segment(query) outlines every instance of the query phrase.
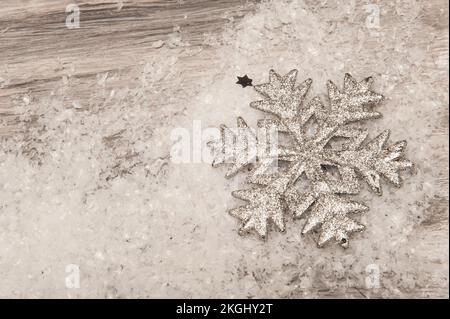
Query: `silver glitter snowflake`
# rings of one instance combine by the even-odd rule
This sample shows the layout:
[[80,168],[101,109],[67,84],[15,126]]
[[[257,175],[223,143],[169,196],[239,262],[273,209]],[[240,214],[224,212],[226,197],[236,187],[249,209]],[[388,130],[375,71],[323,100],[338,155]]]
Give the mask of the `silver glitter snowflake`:
[[285,215],[288,211],[296,218],[305,218],[302,235],[317,229],[320,233],[316,243],[320,247],[333,238],[344,248],[348,247],[350,233],[363,231],[365,226],[351,218],[348,214],[366,212],[369,208],[361,203],[348,199],[348,195],[358,194],[360,190],[358,177],[362,177],[376,194],[381,195],[380,175],[396,186],[401,186],[400,170],[410,168],[414,165],[402,155],[407,141],[400,141],[388,146],[389,131],[385,131],[366,143],[368,132],[361,127],[361,121],[379,118],[381,114],[371,109],[383,100],[383,96],[370,90],[373,81],[371,76],[358,83],[350,74],[345,74],[344,85],[342,92],[332,81],[327,82],[329,106],[325,106],[318,96],[305,103],[305,99],[312,82],[310,78],[296,86],[297,70],[292,70],[283,77],[270,70],[269,83],[253,86],[263,99],[249,104],[254,108],[273,115],[258,121],[258,128],[266,132],[270,129],[287,136],[286,143],[270,148],[269,142],[251,130],[242,118],[238,118],[236,131],[221,125],[221,138],[210,143],[214,154],[213,166],[220,164],[231,164],[225,177],[229,178],[241,171],[248,172],[247,181],[252,187],[235,191],[231,195],[247,202],[246,205],[232,209],[229,213],[243,221],[241,232],[253,230],[265,239],[271,223],[280,231],[285,231]]

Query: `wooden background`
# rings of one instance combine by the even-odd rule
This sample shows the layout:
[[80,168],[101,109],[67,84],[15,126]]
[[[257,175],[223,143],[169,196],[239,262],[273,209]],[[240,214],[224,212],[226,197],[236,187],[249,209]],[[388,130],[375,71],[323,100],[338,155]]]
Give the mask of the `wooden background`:
[[[158,41],[166,41],[167,37],[179,28],[183,30],[183,38],[188,41],[191,48],[201,47],[204,40],[204,34],[220,33],[224,25],[231,19],[238,19],[253,8],[251,1],[237,0],[210,1],[206,0],[192,1],[143,0],[137,1],[111,1],[95,0],[87,2],[77,1],[42,0],[30,1],[23,0],[17,1],[2,1],[0,12],[0,88],[0,111],[3,116],[13,115],[10,109],[11,97],[22,94],[31,93],[38,98],[47,94],[65,75],[79,79],[78,87],[74,93],[80,98],[89,96],[91,80],[99,73],[118,71],[125,73],[133,67],[141,64],[144,57],[148,57],[159,48]],[[64,11],[69,3],[78,3],[82,15],[79,29],[69,29],[64,26],[68,14]],[[201,61],[185,61],[185,71],[191,71],[192,67]],[[0,134],[6,134],[15,128],[1,127]],[[197,68],[193,76],[200,76],[204,69]],[[133,85],[134,80],[131,76],[126,84]]]

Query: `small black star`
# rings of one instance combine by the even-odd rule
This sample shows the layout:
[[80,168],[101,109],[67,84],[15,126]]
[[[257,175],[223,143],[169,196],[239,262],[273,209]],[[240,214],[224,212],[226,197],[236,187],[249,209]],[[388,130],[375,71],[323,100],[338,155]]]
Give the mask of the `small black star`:
[[245,75],[242,77],[237,76],[238,80],[236,83],[237,84],[239,84],[244,88],[248,86],[252,86],[252,79],[251,79],[246,75]]

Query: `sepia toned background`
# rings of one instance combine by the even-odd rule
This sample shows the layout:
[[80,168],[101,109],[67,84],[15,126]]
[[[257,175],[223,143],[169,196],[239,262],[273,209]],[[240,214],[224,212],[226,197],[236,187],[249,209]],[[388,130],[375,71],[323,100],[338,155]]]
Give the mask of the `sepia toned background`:
[[[141,0],[121,1],[1,0],[0,13],[0,298],[411,298],[448,297],[448,2],[443,0],[423,1],[273,1],[207,0],[164,1]],[[240,203],[229,194],[243,184],[241,175],[231,181],[224,178],[226,167],[214,169],[207,163],[174,164],[170,158],[173,128],[192,129],[194,121],[200,121],[203,128],[234,125],[236,116],[243,116],[252,127],[263,114],[247,106],[259,96],[249,87],[244,89],[235,84],[237,76],[248,75],[256,83],[266,82],[271,67],[282,74],[298,68],[300,81],[310,77],[314,80],[308,99],[317,94],[325,97],[328,78],[341,85],[346,71],[358,79],[373,75],[375,90],[387,98],[378,109],[384,118],[368,123],[371,138],[390,128],[392,140],[408,140],[407,155],[416,165],[415,171],[403,174],[405,182],[400,190],[384,183],[382,198],[370,193],[365,185],[361,196],[371,209],[360,220],[368,227],[364,233],[354,235],[347,250],[332,243],[321,249],[316,248],[314,235],[303,237],[299,233],[305,220],[289,220],[286,233],[270,232],[266,242],[254,236],[238,236],[239,222],[226,212]],[[80,28],[66,27],[66,6],[75,3],[80,9]]]

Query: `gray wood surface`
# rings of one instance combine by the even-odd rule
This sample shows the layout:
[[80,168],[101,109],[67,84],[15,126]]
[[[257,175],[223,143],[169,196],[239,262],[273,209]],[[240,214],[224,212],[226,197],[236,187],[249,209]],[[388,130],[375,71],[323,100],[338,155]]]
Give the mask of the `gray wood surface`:
[[67,29],[65,25],[67,14],[64,9],[71,1],[57,1],[40,0],[36,1],[5,1],[0,10],[0,32],[2,77],[9,81],[2,84],[0,107],[7,112],[9,96],[29,92],[46,93],[53,84],[67,74],[82,79],[79,92],[82,97],[82,86],[98,73],[110,71],[126,70],[141,63],[144,57],[150,56],[158,49],[153,47],[158,40],[167,40],[168,35],[174,33],[174,28],[181,28],[184,37],[190,46],[197,47],[203,45],[203,34],[220,32],[224,24],[232,18],[239,18],[252,8],[251,4],[241,0],[215,1],[130,1],[120,2],[98,0],[78,3],[81,13],[80,29]]

